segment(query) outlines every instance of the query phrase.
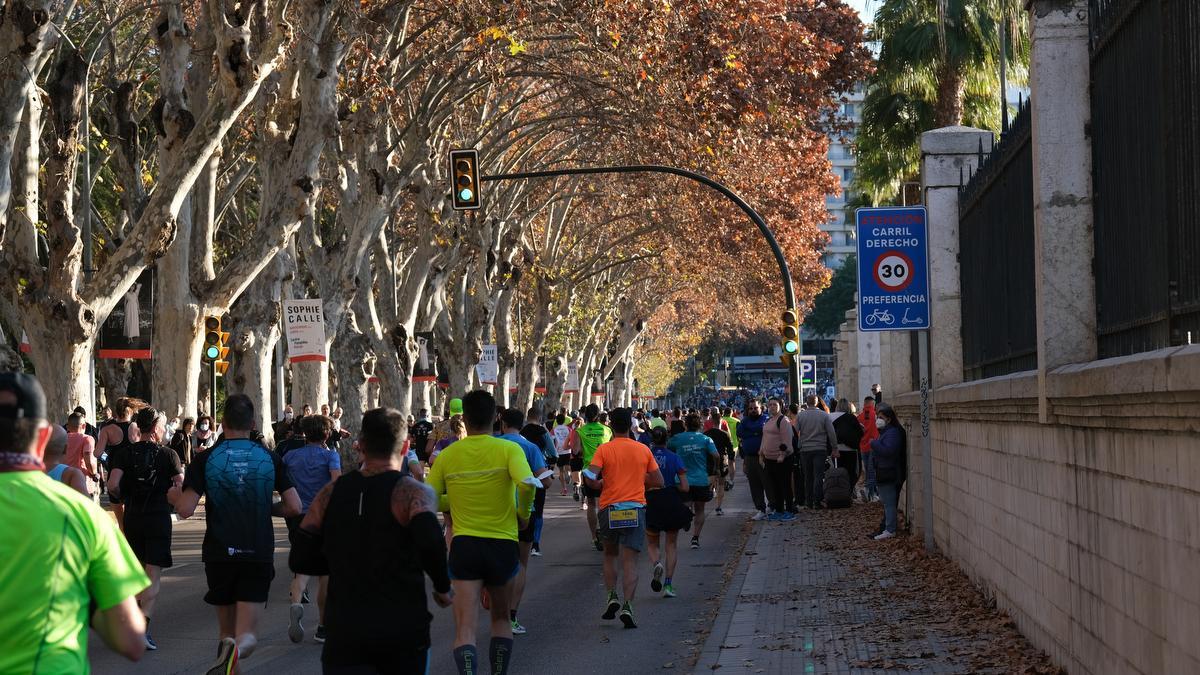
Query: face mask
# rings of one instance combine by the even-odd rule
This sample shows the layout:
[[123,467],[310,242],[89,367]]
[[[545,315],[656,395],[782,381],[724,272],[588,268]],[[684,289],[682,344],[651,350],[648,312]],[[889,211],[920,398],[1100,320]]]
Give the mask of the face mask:
[[293,419],[294,415],[292,412],[286,412],[284,415],[284,419],[289,421]]
[[199,430],[203,431],[207,431],[209,429],[209,425],[206,423],[202,423],[198,425]]
[[881,417],[877,417],[875,422],[878,429],[882,430],[887,426],[886,421]]

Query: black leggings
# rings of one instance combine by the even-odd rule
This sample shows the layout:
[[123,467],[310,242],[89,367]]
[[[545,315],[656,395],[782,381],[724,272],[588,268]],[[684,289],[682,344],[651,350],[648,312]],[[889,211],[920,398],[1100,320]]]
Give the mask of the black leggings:
[[794,499],[792,495],[792,482],[793,458],[789,456],[781,461],[764,459],[764,470],[767,480],[770,508],[776,512],[783,512],[786,505],[794,503]]
[[344,660],[337,654],[323,654],[323,675],[425,675],[428,671],[429,648],[419,649],[400,649],[372,648],[360,650],[357,655],[351,654]]

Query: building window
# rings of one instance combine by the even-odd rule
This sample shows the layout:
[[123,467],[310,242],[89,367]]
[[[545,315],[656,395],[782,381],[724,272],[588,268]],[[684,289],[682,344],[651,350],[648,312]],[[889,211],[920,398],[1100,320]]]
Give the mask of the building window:
[[842,168],[842,180],[847,183],[852,182],[854,177],[854,168]]

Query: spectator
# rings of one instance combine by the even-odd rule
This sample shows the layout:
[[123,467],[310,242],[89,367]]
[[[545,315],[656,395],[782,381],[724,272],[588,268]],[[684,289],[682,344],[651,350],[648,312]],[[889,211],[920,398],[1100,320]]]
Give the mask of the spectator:
[[839,456],[838,465],[846,469],[851,486],[855,486],[858,478],[859,454],[859,448],[863,434],[863,428],[856,418],[854,404],[843,398],[836,402],[836,411],[830,415],[837,436]]
[[763,465],[759,456],[766,419],[763,415],[758,401],[752,399],[746,405],[745,414],[737,426],[740,453],[743,459],[743,469],[756,511],[753,520],[763,520],[767,518],[767,506],[764,493]]
[[876,540],[884,540],[894,537],[898,529],[898,498],[904,482],[907,469],[907,443],[906,434],[893,409],[886,405],[880,405],[875,423],[880,430],[880,437],[871,443],[876,475],[880,496],[884,505],[884,517],[878,533],[872,536]]
[[805,505],[810,509],[820,508],[822,499],[822,481],[826,459],[831,455],[837,458],[837,436],[829,414],[820,408],[821,400],[816,394],[807,396],[806,402],[809,407],[797,417],[797,442],[805,480]]
[[863,502],[878,501],[876,477],[871,449],[871,442],[879,437],[879,432],[876,422],[876,402],[872,396],[866,396],[863,403],[863,411],[859,414],[858,419],[863,429],[863,436],[859,446],[864,479],[861,497]]
[[763,427],[761,453],[766,480],[766,490],[772,512],[768,519],[788,521],[794,519],[794,515],[785,509],[785,504],[791,501],[791,476],[795,429],[788,417],[782,411],[779,399],[772,399],[768,404],[768,418]]

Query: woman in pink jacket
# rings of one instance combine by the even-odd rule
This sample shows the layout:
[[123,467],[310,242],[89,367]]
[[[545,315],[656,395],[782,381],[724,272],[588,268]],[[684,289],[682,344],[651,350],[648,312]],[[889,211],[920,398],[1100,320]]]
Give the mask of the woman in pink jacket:
[[794,447],[795,429],[789,418],[782,413],[780,400],[772,399],[768,404],[768,418],[764,425],[760,453],[763,463],[766,480],[765,484],[771,512],[767,520],[782,521],[794,520],[795,516],[784,508],[786,503],[793,503],[791,474],[794,461]]

